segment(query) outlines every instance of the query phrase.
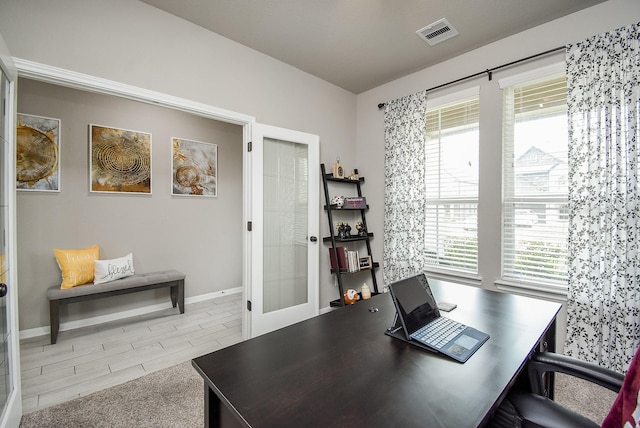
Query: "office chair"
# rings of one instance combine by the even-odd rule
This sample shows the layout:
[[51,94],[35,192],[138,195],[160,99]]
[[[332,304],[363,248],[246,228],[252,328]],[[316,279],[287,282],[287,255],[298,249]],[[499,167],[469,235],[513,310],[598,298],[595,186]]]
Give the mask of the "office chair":
[[[621,389],[627,389],[627,383],[634,384],[636,394],[633,398],[633,403],[635,407],[638,390],[637,386],[639,379],[637,368],[631,369],[638,358],[638,350],[626,376],[608,369],[564,355],[547,352],[535,354],[527,365],[529,379],[531,386],[531,392],[517,391],[510,392],[499,408],[489,426],[494,427],[543,428],[579,428],[600,427],[595,422],[547,398],[543,380],[544,372],[563,373],[586,380],[618,393],[616,400],[612,408],[615,417],[614,408],[622,403],[622,396]],[[612,419],[610,414],[607,419]],[[622,427],[622,423],[616,426]]]

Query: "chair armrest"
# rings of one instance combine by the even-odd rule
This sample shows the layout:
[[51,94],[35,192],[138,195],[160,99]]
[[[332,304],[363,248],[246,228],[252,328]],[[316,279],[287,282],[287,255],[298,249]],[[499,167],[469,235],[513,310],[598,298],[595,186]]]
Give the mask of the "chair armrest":
[[541,395],[546,396],[542,381],[543,373],[550,372],[559,372],[586,380],[599,385],[617,393],[621,389],[624,377],[624,375],[606,368],[568,356],[549,352],[543,352],[534,355],[528,365],[529,378],[531,383],[532,392]]

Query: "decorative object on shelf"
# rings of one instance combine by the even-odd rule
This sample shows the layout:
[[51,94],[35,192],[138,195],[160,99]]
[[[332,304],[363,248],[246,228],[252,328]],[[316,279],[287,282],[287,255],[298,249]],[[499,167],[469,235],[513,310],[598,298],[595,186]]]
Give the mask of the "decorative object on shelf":
[[151,142],[152,137],[150,133],[129,130],[90,124],[90,192],[119,192],[151,194],[152,173]]
[[24,114],[18,114],[16,134],[17,138],[16,151],[16,190],[50,191],[59,192],[60,163],[60,136],[61,120],[57,119]]
[[362,284],[361,291],[362,299],[365,300],[371,298],[371,291],[369,286],[365,283]]
[[362,221],[358,221],[355,226],[357,231],[358,236],[365,237],[366,237],[368,233]]
[[339,156],[336,160],[336,163],[333,164],[333,177],[336,178],[344,178],[344,169],[340,161]]
[[345,197],[343,203],[343,208],[348,209],[365,209],[367,208],[366,199],[365,197]]
[[357,170],[353,170],[353,171],[349,176],[348,178],[351,180],[359,180],[359,176],[357,172]]
[[217,144],[196,141],[172,137],[172,195],[217,197],[217,181],[218,177],[217,170],[218,159]]
[[344,196],[333,196],[330,202],[331,205],[335,205],[338,208],[342,208],[344,204],[345,198]]
[[372,260],[371,256],[367,256],[365,257],[359,258],[358,263],[359,261],[359,266],[360,270],[365,269],[371,269],[372,267]]
[[352,289],[347,289],[349,290],[344,291],[344,300],[346,304],[353,304],[360,299],[360,297],[356,290]]
[[341,239],[345,239],[351,237],[351,226],[346,222],[337,222],[336,225],[337,237]]

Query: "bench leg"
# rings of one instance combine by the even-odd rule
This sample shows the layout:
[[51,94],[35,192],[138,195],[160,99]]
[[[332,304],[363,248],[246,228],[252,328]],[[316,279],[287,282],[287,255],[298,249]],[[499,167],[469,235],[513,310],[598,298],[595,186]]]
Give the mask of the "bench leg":
[[185,310],[184,305],[185,298],[184,293],[184,280],[179,280],[178,283],[178,306],[181,314],[183,314]]
[[177,306],[178,294],[178,288],[177,284],[175,285],[170,286],[170,296],[172,304],[172,307],[176,308],[175,307]]
[[176,282],[176,285],[170,287],[170,292],[172,304],[174,308],[178,306],[180,310],[180,313],[184,313],[184,280],[180,280]]
[[57,338],[59,330],[59,300],[50,300],[50,330],[51,344],[55,344],[57,342]]

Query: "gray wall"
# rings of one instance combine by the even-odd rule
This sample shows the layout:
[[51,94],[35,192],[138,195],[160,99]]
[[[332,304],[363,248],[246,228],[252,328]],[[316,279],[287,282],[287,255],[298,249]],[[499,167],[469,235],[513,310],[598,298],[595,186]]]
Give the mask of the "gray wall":
[[[100,245],[100,259],[116,258],[133,252],[136,272],[148,272],[172,268],[186,273],[186,296],[190,297],[242,286],[242,127],[151,105],[109,96],[85,92],[25,79],[18,79],[18,112],[61,119],[61,136],[60,193],[19,191],[17,195],[17,220],[19,297],[21,330],[48,325],[47,287],[60,282],[60,273],[52,248],[82,248],[95,244]],[[91,123],[152,133],[152,195],[89,193],[89,152],[88,127]],[[171,140],[172,136],[218,144],[218,197],[171,196]],[[63,321],[135,308],[151,304],[168,302],[168,290],[148,292],[71,305],[62,309]]]

